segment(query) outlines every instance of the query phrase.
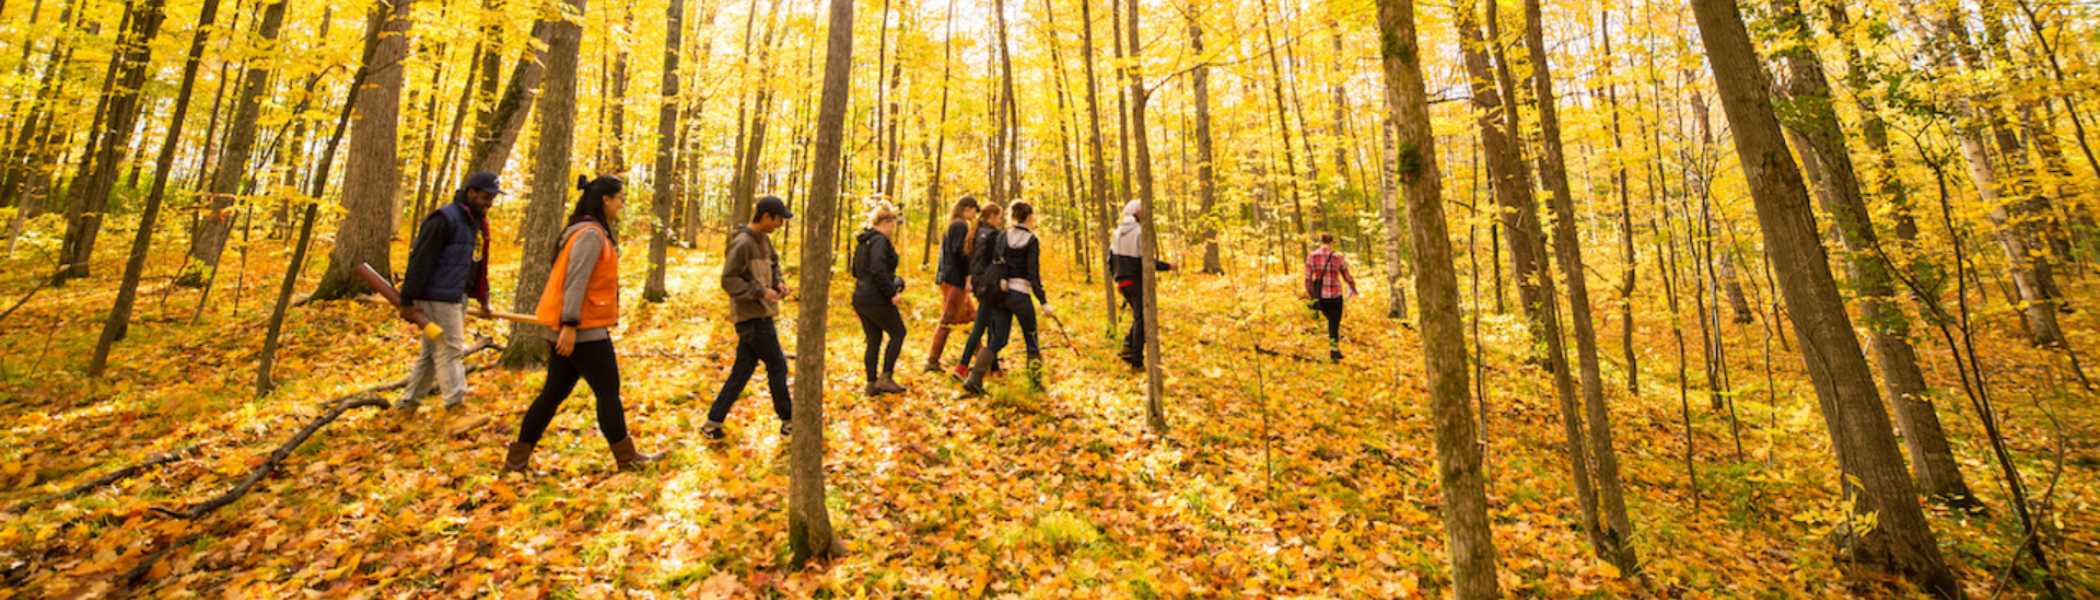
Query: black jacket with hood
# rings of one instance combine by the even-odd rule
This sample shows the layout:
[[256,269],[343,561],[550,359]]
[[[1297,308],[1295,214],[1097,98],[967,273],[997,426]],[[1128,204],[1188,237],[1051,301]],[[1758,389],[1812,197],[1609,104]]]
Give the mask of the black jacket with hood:
[[891,299],[904,291],[904,280],[896,275],[899,258],[889,238],[877,230],[870,228],[861,231],[856,238],[856,249],[851,261],[849,271],[857,279],[851,301],[854,306],[871,307],[890,305]]

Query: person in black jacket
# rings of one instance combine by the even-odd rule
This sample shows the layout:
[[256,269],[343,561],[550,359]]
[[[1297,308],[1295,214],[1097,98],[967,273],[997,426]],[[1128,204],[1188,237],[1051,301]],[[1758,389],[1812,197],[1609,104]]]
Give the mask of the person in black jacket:
[[1007,297],[1003,303],[986,302],[980,309],[979,324],[988,327],[991,338],[975,358],[974,365],[962,386],[969,395],[983,395],[982,382],[992,369],[998,354],[1009,341],[1014,323],[1018,321],[1026,345],[1029,381],[1032,391],[1042,391],[1042,354],[1038,339],[1035,309],[1038,302],[1044,315],[1055,316],[1047,297],[1040,275],[1041,242],[1032,232],[1034,214],[1031,204],[1018,201],[1007,207],[1013,226],[1001,234],[995,234],[990,241],[1000,245],[983,249],[998,259],[1003,252],[1005,276],[1001,283]]
[[[1123,210],[1124,217],[1116,230],[1111,246],[1109,267],[1119,291],[1132,313],[1130,329],[1123,340],[1119,358],[1134,369],[1144,368],[1145,324],[1142,248],[1143,224],[1142,203],[1138,200],[1130,200]],[[1156,271],[1171,271],[1174,267],[1171,263],[1156,260]]]
[[401,318],[413,322],[418,314],[427,317],[443,331],[438,340],[421,337],[421,350],[411,371],[396,413],[405,417],[413,414],[434,385],[448,410],[462,406],[467,389],[463,364],[465,300],[470,297],[478,301],[482,313],[488,313],[487,259],[489,243],[486,215],[496,196],[504,194],[494,173],[480,172],[473,174],[455,194],[454,201],[428,214],[412,243],[399,291]]
[[972,220],[977,218],[979,203],[974,197],[966,195],[956,202],[951,212],[951,220],[941,243],[936,279],[943,301],[941,315],[932,337],[932,343],[924,369],[933,374],[943,370],[941,358],[951,329],[960,326],[967,326],[974,320],[975,306],[966,287],[968,276],[969,257],[967,251],[971,243]]
[[[963,250],[965,277],[963,293],[966,297],[974,295],[971,285],[975,273],[980,272],[989,255],[986,250],[1003,230],[1004,210],[996,203],[984,204],[979,214],[974,232],[965,241]],[[988,314],[982,305],[970,313],[973,323],[965,342],[963,353],[954,373],[958,379],[966,379],[975,356],[988,329]],[[996,362],[993,371],[994,376],[1004,375]]]
[[[895,364],[901,352],[906,329],[897,305],[904,289],[904,280],[896,274],[899,258],[890,240],[897,221],[896,210],[889,202],[879,202],[870,213],[868,227],[859,233],[850,271],[857,280],[851,300],[865,335],[864,363],[868,396],[906,392],[894,379]],[[889,338],[886,348],[881,347],[885,334]]]

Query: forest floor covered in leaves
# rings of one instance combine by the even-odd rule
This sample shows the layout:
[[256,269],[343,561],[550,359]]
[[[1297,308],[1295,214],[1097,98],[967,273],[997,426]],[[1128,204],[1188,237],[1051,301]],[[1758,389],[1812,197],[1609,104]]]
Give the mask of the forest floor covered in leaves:
[[[534,459],[541,476],[499,475],[503,450],[543,374],[490,369],[471,374],[468,407],[494,423],[460,433],[433,400],[416,419],[399,425],[380,408],[354,408],[309,439],[246,497],[193,521],[165,516],[227,491],[333,400],[402,378],[415,351],[412,333],[383,309],[352,302],[312,303],[290,312],[275,394],[253,397],[254,362],[287,252],[258,238],[253,258],[232,252],[200,317],[197,289],[168,287],[179,253],[155,254],[135,324],[101,380],[83,374],[121,270],[115,243],[91,279],[41,291],[0,324],[0,511],[0,598],[72,596],[339,597],[1437,597],[1447,583],[1439,493],[1416,333],[1383,316],[1381,285],[1351,304],[1341,364],[1325,362],[1318,318],[1295,299],[1296,266],[1229,264],[1234,276],[1163,275],[1168,433],[1156,436],[1144,428],[1142,378],[1117,363],[1096,286],[1062,260],[1051,261],[1048,286],[1069,330],[1045,322],[1050,392],[1032,395],[1011,375],[983,399],[959,398],[949,377],[918,372],[938,305],[927,273],[907,268],[910,335],[899,368],[907,395],[863,398],[860,331],[844,300],[852,280],[836,277],[826,374],[829,509],[849,554],[816,570],[788,571],[786,450],[758,384],[737,407],[726,442],[707,444],[697,431],[731,361],[734,338],[716,282],[719,242],[713,234],[695,250],[672,250],[670,302],[641,303],[642,244],[624,253],[623,326],[616,331],[630,427],[643,450],[671,453],[647,473],[616,473],[582,387],[564,406]],[[1549,375],[1520,361],[1526,340],[1517,316],[1488,314],[1478,325],[1485,351],[1485,436],[1502,589],[1516,597],[1823,597],[1888,591],[1846,587],[1828,532],[1843,524],[1835,463],[1797,354],[1764,322],[1726,325],[1741,453],[1727,411],[1709,410],[1695,380],[1689,402],[1697,494],[1687,478],[1675,339],[1658,295],[1637,300],[1643,393],[1609,390],[1643,573],[1633,578],[1592,557],[1578,526]],[[2052,550],[2073,595],[2099,594],[2100,403],[2065,379],[2063,360],[2025,346],[2003,307],[1982,315],[1979,343],[2012,449],[2031,488],[2051,499]],[[1960,394],[1944,342],[1921,334],[1919,348],[1965,476],[1992,511],[1974,516],[1935,506],[1929,511],[1945,553],[1975,598],[1995,593],[2021,533],[1973,409]],[[26,252],[0,274],[5,306],[27,293],[49,269]],[[37,499],[177,450],[177,458],[67,500]],[[1616,317],[1600,323],[1607,381],[1624,382]],[[2066,316],[2080,349],[2100,349],[2092,309]],[[516,247],[498,247],[495,290],[508,299]],[[2039,586],[2014,580],[2003,597],[2034,597]],[[1687,333],[1691,378],[1700,379],[1698,339]],[[2094,307],[2091,281],[2078,281],[2073,298]]]

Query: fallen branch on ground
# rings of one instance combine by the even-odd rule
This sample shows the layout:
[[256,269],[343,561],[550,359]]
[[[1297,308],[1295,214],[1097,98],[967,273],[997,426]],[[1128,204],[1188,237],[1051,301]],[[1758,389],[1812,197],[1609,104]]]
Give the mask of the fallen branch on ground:
[[19,515],[25,512],[32,506],[75,497],[93,490],[136,475],[150,468],[176,461],[200,447],[203,443],[198,443],[176,451],[158,455],[140,463],[122,468],[65,490],[23,502],[12,507],[7,512]]
[[1250,348],[1216,342],[1209,340],[1200,340],[1201,344],[1220,346],[1237,350],[1253,352],[1263,355],[1295,359],[1302,362],[1317,363],[1323,363],[1327,361],[1306,357],[1301,355],[1274,350],[1255,345]]
[[175,511],[157,507],[152,509],[166,516],[193,520],[231,503],[245,495],[298,447],[315,433],[351,409],[369,406],[388,408],[390,403],[376,395],[362,394],[331,403],[330,408],[317,417],[271,454],[266,461],[255,469],[235,488],[183,511]]
[[151,570],[154,565],[176,549],[188,544],[201,537],[202,533],[192,533],[179,539],[172,544],[149,555],[139,564],[117,577],[114,581],[118,584],[124,586],[129,586],[143,579]]

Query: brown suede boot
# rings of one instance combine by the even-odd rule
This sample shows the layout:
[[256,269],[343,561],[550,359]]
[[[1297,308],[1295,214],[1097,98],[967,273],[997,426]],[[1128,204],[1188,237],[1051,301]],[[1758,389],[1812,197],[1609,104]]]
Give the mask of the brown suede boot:
[[651,454],[644,454],[636,451],[631,436],[610,445],[619,471],[633,471],[641,469],[648,463],[658,461],[663,457],[663,453]]
[[531,456],[535,449],[535,444],[519,442],[508,443],[506,456],[503,469],[507,472],[529,472],[529,465]]
[[907,388],[895,382],[893,375],[885,374],[871,385],[871,389],[877,390],[881,393],[886,394],[893,394],[906,392]]

